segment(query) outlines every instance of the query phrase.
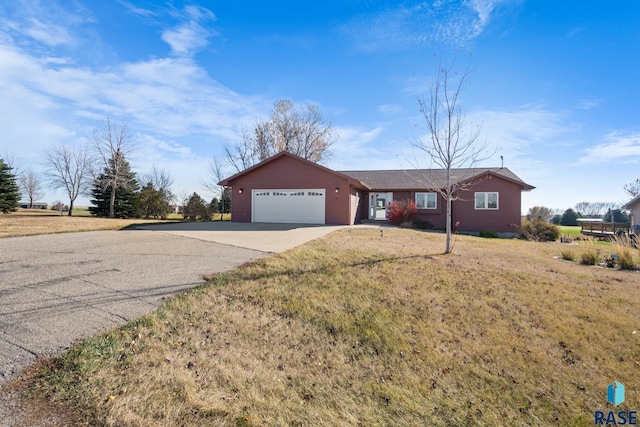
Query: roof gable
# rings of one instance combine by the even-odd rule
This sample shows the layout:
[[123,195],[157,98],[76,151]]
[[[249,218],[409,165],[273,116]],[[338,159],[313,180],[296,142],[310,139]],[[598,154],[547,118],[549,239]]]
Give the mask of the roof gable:
[[352,185],[360,187],[364,187],[362,183],[353,177],[346,175],[300,157],[285,151],[283,151],[252,166],[234,175],[219,182],[218,185],[227,186],[231,186],[233,181],[250,174],[268,165],[279,161],[284,158],[289,158],[303,163],[311,167],[317,168],[323,171],[337,176],[348,181]]
[[621,209],[632,210],[633,210],[638,203],[640,203],[640,195],[638,195],[630,201],[622,206]]

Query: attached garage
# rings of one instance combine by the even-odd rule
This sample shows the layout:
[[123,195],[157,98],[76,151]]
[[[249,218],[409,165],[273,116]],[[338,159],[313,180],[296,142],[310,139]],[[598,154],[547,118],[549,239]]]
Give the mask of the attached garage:
[[258,223],[323,224],[329,225],[350,224],[360,220],[361,205],[360,200],[368,200],[360,197],[361,191],[366,191],[366,187],[358,180],[286,152],[281,152],[218,183],[223,186],[231,188],[232,199],[231,208],[231,220],[235,222]]
[[325,224],[325,189],[252,189],[252,222],[261,223],[291,223],[314,224]]

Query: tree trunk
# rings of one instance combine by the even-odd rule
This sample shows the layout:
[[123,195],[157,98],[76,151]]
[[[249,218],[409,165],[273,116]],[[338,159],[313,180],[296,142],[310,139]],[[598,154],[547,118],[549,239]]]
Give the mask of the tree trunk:
[[449,254],[452,252],[451,245],[451,236],[452,232],[451,228],[452,218],[452,197],[449,191],[447,197],[447,201],[446,224],[446,244],[445,253]]
[[74,201],[72,200],[70,200],[70,203],[68,212],[68,216],[72,216],[73,206]]
[[109,218],[114,218],[114,213],[115,197],[116,189],[115,185],[112,185],[111,187],[111,191],[109,207]]

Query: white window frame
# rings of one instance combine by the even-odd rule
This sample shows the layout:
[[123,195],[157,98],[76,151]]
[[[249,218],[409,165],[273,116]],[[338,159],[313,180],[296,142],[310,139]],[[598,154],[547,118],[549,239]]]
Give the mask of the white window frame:
[[[433,210],[437,209],[437,199],[438,201],[437,193],[433,192],[416,192],[414,197],[416,205],[418,209],[429,210]],[[424,207],[420,207],[418,201],[418,196],[420,195],[424,195],[425,206]],[[428,197],[429,195],[433,195],[434,206],[429,208],[428,203]]]
[[[477,210],[499,210],[499,192],[476,192],[474,198],[474,208]],[[495,195],[495,207],[489,207],[489,195]],[[478,195],[482,195],[484,199],[483,202],[483,206],[479,207],[478,204]]]

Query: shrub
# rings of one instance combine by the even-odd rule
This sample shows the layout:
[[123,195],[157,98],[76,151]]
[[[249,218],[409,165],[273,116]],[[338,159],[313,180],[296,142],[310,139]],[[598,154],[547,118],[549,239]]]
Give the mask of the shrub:
[[560,229],[555,225],[547,222],[542,219],[538,218],[531,221],[525,221],[523,225],[519,229],[520,236],[525,239],[535,241],[556,241],[560,236]]
[[600,251],[592,245],[589,245],[584,247],[584,248],[580,255],[580,263],[584,265],[598,265],[600,258]]
[[413,221],[413,227],[417,229],[427,230],[432,229],[434,228],[432,224],[429,222],[420,218],[415,218]]
[[394,201],[389,205],[388,218],[391,223],[395,225],[401,225],[401,224],[409,221],[413,221],[417,214],[417,208],[416,203],[411,200],[407,199],[408,200]]
[[479,237],[488,238],[497,238],[499,237],[497,233],[497,232],[489,230],[484,230],[479,233]]
[[560,253],[563,260],[574,261],[575,259],[575,254],[573,250],[569,249],[562,249]]
[[632,240],[626,235],[621,235],[613,238],[612,241],[616,257],[615,256],[615,261],[617,265],[620,269],[629,270],[635,269],[637,265],[636,260],[634,255],[633,244]]

